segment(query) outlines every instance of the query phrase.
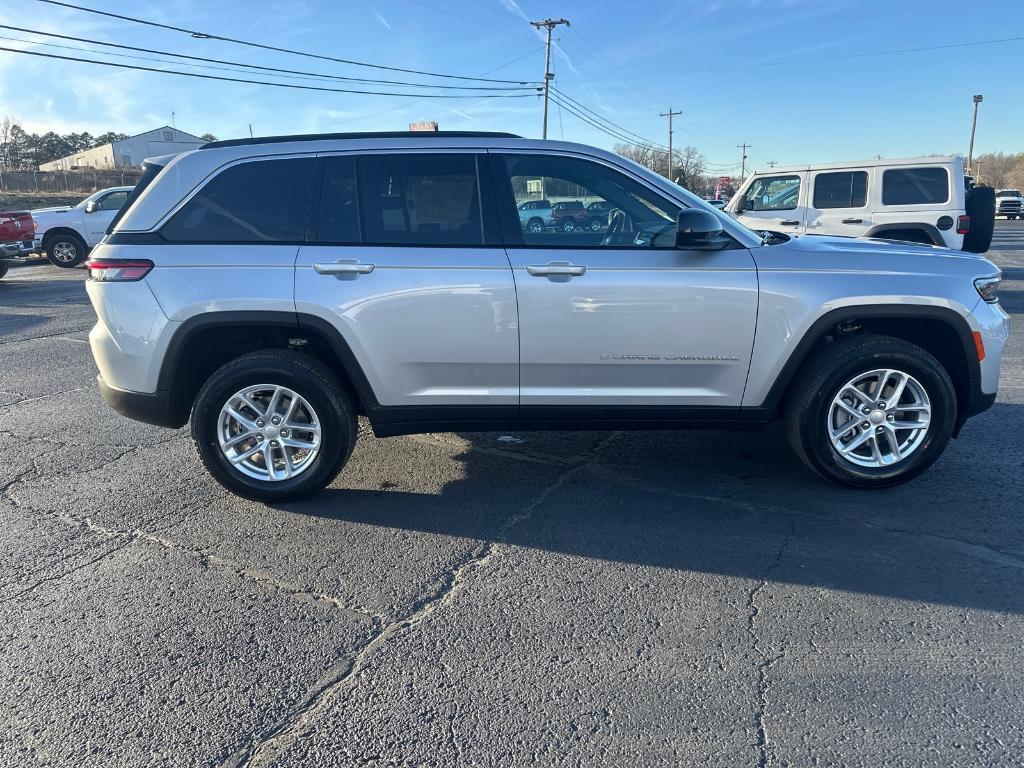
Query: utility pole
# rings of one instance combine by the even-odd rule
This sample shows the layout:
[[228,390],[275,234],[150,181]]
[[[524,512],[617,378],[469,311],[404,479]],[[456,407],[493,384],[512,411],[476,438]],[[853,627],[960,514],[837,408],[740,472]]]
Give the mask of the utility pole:
[[777,165],[777,161],[767,161],[767,165],[771,168],[773,168]]
[[249,123],[248,128],[249,126],[250,138],[253,138],[253,132],[251,123]]
[[973,151],[978,110],[978,106],[983,100],[983,95],[979,94],[973,95],[973,115],[968,156],[968,170],[973,170]]
[[667,177],[670,181],[674,181],[672,172],[673,160],[673,117],[676,115],[681,115],[682,111],[673,111],[671,107],[667,113],[660,113],[660,116],[668,118],[668,168]]
[[550,82],[555,77],[550,71],[551,46],[552,30],[559,25],[563,25],[570,26],[570,22],[564,18],[554,19],[549,18],[542,21],[531,21],[529,24],[539,30],[543,28],[547,30],[546,41],[546,55],[544,85],[544,102],[542,136],[543,140],[547,138],[548,111]]
[[172,120],[172,129],[176,130],[175,113],[173,110],[171,114]]
[[747,149],[752,146],[748,144],[744,143],[736,147],[741,148],[742,152],[741,159],[741,179],[745,179],[745,170],[747,157]]

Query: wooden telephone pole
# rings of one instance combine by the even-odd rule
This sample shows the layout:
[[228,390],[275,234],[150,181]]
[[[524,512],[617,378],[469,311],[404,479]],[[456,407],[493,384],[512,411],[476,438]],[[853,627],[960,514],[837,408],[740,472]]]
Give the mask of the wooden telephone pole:
[[672,172],[673,160],[673,117],[677,115],[681,115],[682,111],[673,111],[671,107],[667,113],[660,113],[660,116],[668,118],[668,168],[667,177],[670,181],[674,181]]
[[549,18],[542,21],[531,21],[530,24],[539,30],[546,29],[546,57],[544,83],[544,98],[543,117],[542,138],[546,140],[547,134],[549,95],[550,83],[554,76],[550,70],[551,48],[552,30],[559,25],[563,25],[570,26],[570,22],[564,18],[554,19]]

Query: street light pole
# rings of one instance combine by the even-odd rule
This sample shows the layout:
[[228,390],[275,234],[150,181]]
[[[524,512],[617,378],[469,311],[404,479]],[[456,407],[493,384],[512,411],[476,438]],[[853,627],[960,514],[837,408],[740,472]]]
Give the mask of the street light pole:
[[546,57],[544,83],[544,99],[542,133],[542,138],[547,139],[548,110],[550,83],[554,76],[550,70],[550,65],[552,30],[559,25],[564,25],[569,26],[570,22],[564,18],[554,19],[549,18],[542,21],[531,21],[530,24],[537,29],[546,29]]
[[983,95],[977,94],[973,96],[973,115],[968,156],[968,170],[973,172],[973,152],[978,110],[978,106],[983,100]]

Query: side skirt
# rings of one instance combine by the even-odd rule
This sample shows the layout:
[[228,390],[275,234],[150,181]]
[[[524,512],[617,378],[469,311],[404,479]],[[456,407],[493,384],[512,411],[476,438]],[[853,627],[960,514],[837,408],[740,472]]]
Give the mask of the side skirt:
[[629,406],[625,407],[561,406],[401,406],[379,407],[368,413],[375,436],[384,437],[431,432],[549,431],[684,430],[710,429],[731,430],[763,430],[771,421],[763,411],[745,415],[738,407],[662,406]]

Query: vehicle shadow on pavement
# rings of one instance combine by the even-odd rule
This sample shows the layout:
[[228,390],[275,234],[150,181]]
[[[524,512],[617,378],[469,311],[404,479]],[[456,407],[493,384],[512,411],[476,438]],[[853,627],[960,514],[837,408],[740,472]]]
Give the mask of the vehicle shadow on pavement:
[[[991,411],[972,420],[937,465],[910,484],[882,491],[857,491],[827,484],[802,466],[790,452],[779,429],[758,433],[672,432],[620,433],[519,433],[510,446],[491,434],[438,435],[463,448],[453,458],[462,463],[463,478],[447,483],[438,494],[406,493],[384,484],[380,490],[344,490],[344,472],[334,487],[308,501],[286,506],[290,512],[366,525],[409,530],[543,550],[567,559],[566,568],[571,570],[573,558],[594,558],[655,568],[763,580],[767,578],[832,590],[1014,613],[1024,613],[1024,528],[1021,524],[1022,473],[1019,435],[1024,427],[1024,406],[998,403]],[[531,503],[516,508],[503,502],[528,484],[536,487]]]

